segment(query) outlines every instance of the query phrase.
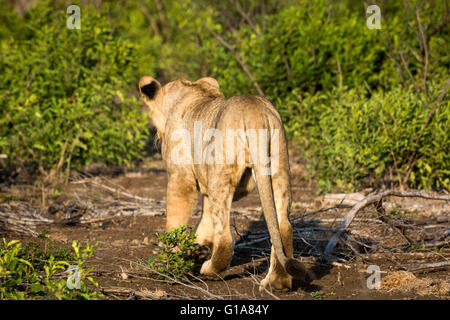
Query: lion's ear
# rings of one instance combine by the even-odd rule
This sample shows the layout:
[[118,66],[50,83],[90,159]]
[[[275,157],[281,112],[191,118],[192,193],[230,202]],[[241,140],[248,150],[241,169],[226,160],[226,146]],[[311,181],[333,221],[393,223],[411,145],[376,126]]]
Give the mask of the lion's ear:
[[157,80],[152,77],[148,76],[145,76],[140,79],[139,86],[140,93],[144,96],[150,100],[154,99],[161,88],[160,84]]
[[205,77],[200,79],[194,82],[197,84],[205,84],[214,88],[218,90],[220,90],[220,88],[219,84],[217,80],[211,77]]

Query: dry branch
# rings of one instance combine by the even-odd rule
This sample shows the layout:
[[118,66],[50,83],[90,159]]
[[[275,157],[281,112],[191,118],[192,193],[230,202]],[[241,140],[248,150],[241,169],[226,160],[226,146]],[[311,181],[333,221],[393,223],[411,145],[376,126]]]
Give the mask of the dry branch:
[[406,269],[411,272],[418,273],[422,273],[435,271],[443,269],[449,269],[450,267],[450,261],[442,261],[440,262],[428,263],[413,267],[407,268]]
[[142,265],[137,262],[125,259],[121,259],[129,262],[134,265],[149,271],[163,278],[162,282],[163,281],[168,281],[169,283],[173,283],[178,284],[187,288],[196,290],[207,296],[209,299],[224,300],[223,296],[217,295],[210,292],[207,283],[203,281],[199,278],[194,276],[191,273],[191,277],[205,285],[205,289],[199,286],[188,280],[185,282],[179,280],[175,277],[172,277],[162,273],[148,265]]
[[388,196],[405,197],[418,197],[426,199],[450,201],[450,195],[435,195],[425,192],[419,191],[403,192],[392,190],[387,190],[376,195],[373,193],[358,202],[347,214],[343,222],[337,231],[330,240],[327,245],[324,254],[325,258],[333,260],[332,254],[337,243],[344,229],[348,228],[358,212],[369,205],[380,202],[383,198]]
[[45,218],[38,214],[36,209],[29,209],[19,205],[17,207],[21,208],[14,208],[14,212],[12,211],[10,205],[7,206],[0,206],[0,229],[15,231],[15,232],[36,235],[38,234],[35,229],[38,226],[43,225],[47,225],[53,223],[53,220]]
[[239,243],[238,242],[235,246],[235,248],[241,248],[248,247],[254,244],[265,241],[270,239],[270,238],[267,234],[267,236],[260,237],[251,241]]
[[342,193],[330,193],[332,194],[327,194],[323,197],[325,202],[337,203],[347,205],[353,205],[364,198],[364,195],[360,193],[352,193],[348,194]]
[[127,295],[131,298],[158,300],[159,300],[163,297],[147,290],[143,291],[139,291],[131,289],[132,288],[114,287],[111,287],[107,288],[102,288],[102,293],[106,295]]
[[130,198],[141,201],[143,201],[152,203],[157,202],[161,202],[154,199],[142,197],[122,191],[119,190],[94,181],[90,181],[90,183],[96,186],[100,187],[113,193],[119,194],[124,196]]

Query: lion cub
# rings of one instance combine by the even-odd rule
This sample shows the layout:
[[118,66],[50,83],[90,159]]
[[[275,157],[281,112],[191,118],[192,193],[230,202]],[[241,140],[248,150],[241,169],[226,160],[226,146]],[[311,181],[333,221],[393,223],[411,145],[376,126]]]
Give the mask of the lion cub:
[[259,193],[272,244],[270,266],[267,276],[261,282],[261,287],[277,289],[290,289],[292,285],[292,278],[303,279],[305,275],[305,269],[302,264],[293,258],[292,228],[288,218],[291,199],[287,145],[284,129],[279,114],[271,103],[265,98],[254,95],[242,95],[226,99],[220,91],[218,82],[209,76],[193,82],[182,80],[172,81],[163,86],[151,76],[145,76],[140,79],[139,88],[145,103],[149,108],[149,115],[162,142],[162,154],[168,174],[167,199],[167,217],[166,230],[185,225],[197,201],[197,195],[199,191],[203,198],[202,218],[196,229],[197,244],[208,246],[212,253],[211,258],[203,263],[200,273],[211,276],[223,276],[228,268],[233,251],[233,241],[230,229],[230,213],[232,201],[240,198],[251,192],[256,185]]

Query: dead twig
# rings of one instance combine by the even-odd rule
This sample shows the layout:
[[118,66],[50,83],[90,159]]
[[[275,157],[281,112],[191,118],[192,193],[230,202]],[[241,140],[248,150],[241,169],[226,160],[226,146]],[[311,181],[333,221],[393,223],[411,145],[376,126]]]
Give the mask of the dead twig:
[[221,300],[225,299],[221,296],[217,295],[210,292],[208,287],[206,283],[202,281],[202,283],[206,285],[206,289],[203,288],[195,284],[188,280],[185,282],[179,280],[175,277],[172,277],[162,273],[153,268],[149,266],[140,264],[134,261],[133,261],[125,259],[122,260],[129,261],[130,263],[150,271],[155,274],[161,277],[166,281],[184,286],[184,287],[192,289],[199,291],[211,299]]
[[116,189],[100,183],[94,180],[88,182],[98,187],[102,188],[111,192],[114,193],[122,195],[126,197],[141,201],[149,202],[152,203],[159,202],[161,202],[154,199],[143,197],[138,196],[127,192]]
[[254,240],[245,242],[237,243],[235,246],[235,248],[241,248],[248,247],[252,245],[260,242],[265,241],[270,239],[270,236],[265,236],[258,238]]
[[333,236],[328,243],[326,247],[324,252],[325,258],[328,258],[332,260],[336,258],[332,256],[332,254],[337,243],[344,229],[348,228],[351,223],[355,217],[357,213],[367,206],[378,202],[385,197],[389,196],[404,197],[418,197],[426,199],[439,200],[450,201],[450,195],[434,195],[426,192],[418,191],[403,192],[392,190],[387,190],[376,195],[373,193],[358,202],[347,214],[338,230]]
[[450,261],[445,261],[431,263],[428,263],[422,264],[418,266],[412,267],[406,267],[406,271],[407,270],[414,273],[419,273],[432,272],[444,269],[450,269]]
[[101,292],[106,295],[129,295],[132,300],[135,296],[135,298],[148,299],[155,300],[159,300],[163,297],[162,295],[158,295],[147,290],[141,291],[135,290],[130,288],[118,287],[109,287],[107,288],[103,288],[102,287]]

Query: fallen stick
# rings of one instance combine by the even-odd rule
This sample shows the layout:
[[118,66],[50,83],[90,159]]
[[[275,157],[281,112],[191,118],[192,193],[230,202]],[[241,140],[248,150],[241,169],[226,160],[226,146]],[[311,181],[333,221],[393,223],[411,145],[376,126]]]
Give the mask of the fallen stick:
[[434,241],[429,243],[428,243],[423,246],[426,248],[433,248],[446,247],[444,246],[448,247],[450,246],[450,242],[446,241]]
[[316,226],[312,226],[314,227],[308,227],[304,228],[298,227],[294,228],[293,231],[295,233],[301,233],[317,231],[332,232],[336,232],[337,230],[332,228]]
[[262,252],[269,253],[271,252],[271,249],[269,248],[258,247],[248,246],[240,246],[234,249],[240,250],[253,252],[260,253]]
[[324,202],[330,203],[335,204],[333,203],[338,203],[338,205],[353,205],[364,198],[364,195],[360,193],[352,193],[348,194],[342,193],[337,194],[335,193],[333,194],[326,194],[324,197]]
[[256,243],[263,242],[261,241],[269,240],[270,237],[268,236],[264,236],[251,241],[243,242],[239,243],[235,245],[235,248],[247,247]]
[[332,254],[339,239],[344,229],[348,228],[358,212],[369,205],[379,202],[383,197],[391,196],[404,197],[418,197],[428,199],[437,200],[441,200],[450,201],[450,195],[433,195],[425,192],[417,191],[407,192],[403,192],[392,190],[387,190],[378,194],[371,194],[366,197],[358,202],[347,214],[343,222],[336,233],[332,237],[325,248],[324,255],[326,259],[334,260],[335,259]]
[[[306,223],[304,224],[323,223],[329,223],[340,222],[345,220],[345,218],[340,218],[322,219],[316,218],[308,219],[304,219],[300,221],[296,220],[299,218],[295,218],[295,220],[290,220],[293,225],[297,224],[301,224]],[[355,218],[354,221],[377,223],[382,223],[381,221],[377,219],[367,218]]]
[[142,197],[123,191],[121,191],[97,182],[95,181],[90,181],[90,183],[94,185],[102,188],[111,192],[115,193],[120,194],[129,198],[130,198],[141,201],[151,202],[153,203],[158,202],[157,200],[149,198]]
[[443,269],[446,269],[450,267],[450,261],[442,261],[440,262],[428,263],[417,266],[413,268],[406,268],[408,271],[416,273],[421,273],[435,271]]
[[163,297],[147,291],[146,292],[134,290],[130,288],[114,287],[110,287],[112,288],[102,288],[101,292],[107,295],[117,295],[115,294],[122,295],[128,295],[132,297],[148,299],[157,300],[159,300]]
[[31,212],[26,213],[22,212],[10,212],[8,213],[0,211],[0,230],[2,229],[9,230],[21,233],[35,235],[39,234],[35,231],[35,227],[39,225],[46,225],[54,222],[52,220],[46,219],[42,217],[38,216]]

